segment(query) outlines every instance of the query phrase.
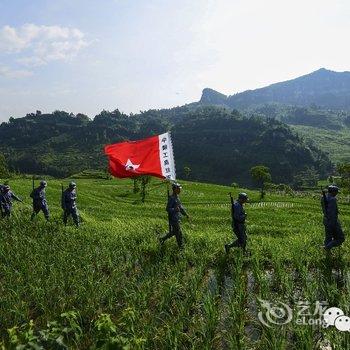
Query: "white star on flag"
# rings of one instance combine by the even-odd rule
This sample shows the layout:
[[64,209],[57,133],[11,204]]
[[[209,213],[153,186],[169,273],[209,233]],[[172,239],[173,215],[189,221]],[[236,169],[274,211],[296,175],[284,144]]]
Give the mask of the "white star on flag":
[[125,165],[125,169],[128,171],[134,171],[138,169],[140,165],[140,164],[137,165],[132,163],[130,159],[128,159]]

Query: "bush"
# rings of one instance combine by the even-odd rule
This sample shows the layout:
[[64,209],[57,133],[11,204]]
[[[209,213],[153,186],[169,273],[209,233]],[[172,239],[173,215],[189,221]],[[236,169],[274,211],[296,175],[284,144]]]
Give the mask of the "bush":
[[286,194],[293,194],[293,189],[288,185],[284,184],[280,184],[266,183],[265,186],[266,190],[270,191],[271,192],[282,192]]
[[6,160],[3,154],[1,152],[0,155],[0,178],[5,178],[9,177],[10,174],[8,169]]

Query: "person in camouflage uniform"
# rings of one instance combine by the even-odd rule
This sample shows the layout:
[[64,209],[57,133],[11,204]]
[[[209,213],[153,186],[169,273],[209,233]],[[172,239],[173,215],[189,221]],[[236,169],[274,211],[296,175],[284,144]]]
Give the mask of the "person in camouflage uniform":
[[0,184],[0,214],[2,218],[3,216],[3,211],[1,203],[1,195],[5,185],[4,184]]
[[74,182],[70,182],[69,186],[62,194],[62,199],[61,204],[63,211],[64,209],[63,221],[65,225],[67,225],[67,221],[69,216],[72,215],[73,220],[76,226],[79,227],[80,222],[79,221],[79,215],[76,203],[76,197],[77,199],[76,190],[76,185]]
[[6,217],[10,217],[11,215],[13,201],[17,201],[22,202],[22,200],[13,193],[9,185],[3,185],[0,194],[0,200],[1,214],[3,218]]
[[325,227],[325,233],[324,248],[328,251],[334,247],[340,246],[345,240],[344,234],[340,223],[338,219],[338,210],[337,201],[336,197],[339,191],[338,187],[334,185],[328,186],[328,191],[327,195],[322,196],[321,201],[321,205],[323,213],[323,223]]
[[225,250],[227,254],[231,247],[241,247],[245,252],[247,239],[246,232],[245,222],[246,218],[246,214],[244,210],[244,204],[249,200],[246,193],[240,193],[237,200],[233,204],[231,209],[232,211],[232,225],[233,231],[238,239],[229,244],[225,244]]
[[49,210],[46,198],[46,192],[47,182],[43,180],[40,183],[39,187],[35,188],[31,193],[30,196],[33,200],[33,212],[31,216],[31,220],[33,220],[36,215],[41,211],[43,212],[46,220],[49,220]]
[[166,208],[167,213],[168,211],[169,227],[169,232],[164,236],[160,238],[160,243],[162,244],[168,239],[174,236],[176,237],[177,243],[180,249],[183,248],[183,237],[181,229],[181,215],[186,216],[188,219],[189,217],[180,200],[179,195],[182,189],[181,185],[177,183],[173,183],[172,188],[173,192],[171,196],[169,196]]

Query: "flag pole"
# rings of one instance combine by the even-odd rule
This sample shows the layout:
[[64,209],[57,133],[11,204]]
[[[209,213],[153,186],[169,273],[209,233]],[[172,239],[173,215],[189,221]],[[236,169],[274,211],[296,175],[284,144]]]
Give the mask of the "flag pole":
[[[170,181],[166,181],[167,185],[167,200],[169,203],[170,193],[170,186],[169,188]],[[170,215],[170,213],[168,213],[168,214],[168,222],[169,234],[171,231]]]
[[64,203],[63,205],[64,201],[64,197],[63,199],[64,191],[64,187],[62,181],[61,184],[61,207],[64,211]]

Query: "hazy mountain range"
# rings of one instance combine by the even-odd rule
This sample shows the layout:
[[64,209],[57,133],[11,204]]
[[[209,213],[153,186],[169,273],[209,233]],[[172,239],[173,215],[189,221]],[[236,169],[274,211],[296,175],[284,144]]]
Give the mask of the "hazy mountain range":
[[212,104],[226,106],[237,109],[245,109],[264,104],[269,104],[273,103],[300,106],[306,106],[315,105],[325,108],[345,110],[350,110],[350,72],[336,72],[322,68],[314,72],[288,81],[276,83],[265,87],[253,90],[249,90],[229,96],[208,88],[204,89],[200,101],[203,104]]

